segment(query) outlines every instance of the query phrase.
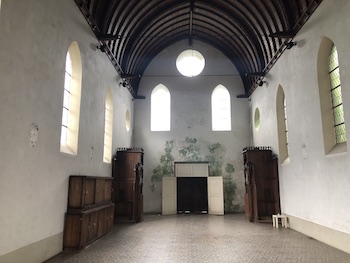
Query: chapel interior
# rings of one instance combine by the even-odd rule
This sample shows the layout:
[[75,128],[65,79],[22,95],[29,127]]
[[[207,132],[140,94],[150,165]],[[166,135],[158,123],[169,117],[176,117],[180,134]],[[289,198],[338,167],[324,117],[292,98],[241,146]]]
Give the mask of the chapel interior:
[[[152,224],[152,231],[171,234],[181,229],[189,242],[196,242],[181,228],[164,228],[168,221],[183,227],[196,222],[208,228],[216,224],[222,233],[234,226],[261,238],[271,235],[271,246],[278,246],[278,239],[300,234],[295,241],[307,237],[342,253],[350,254],[350,160],[347,143],[350,120],[350,16],[350,2],[346,0],[129,0],[0,0],[0,209],[0,262],[44,262],[66,252],[84,251],[89,246],[114,242],[118,237],[128,239],[129,227],[134,226],[135,230]],[[205,240],[186,252],[195,254],[207,250]],[[163,262],[201,262],[188,260],[185,256]],[[281,216],[276,228],[272,215]],[[114,258],[114,262],[135,262],[141,258],[134,261]],[[226,246],[220,243],[222,254]],[[149,257],[150,263],[157,259]]]

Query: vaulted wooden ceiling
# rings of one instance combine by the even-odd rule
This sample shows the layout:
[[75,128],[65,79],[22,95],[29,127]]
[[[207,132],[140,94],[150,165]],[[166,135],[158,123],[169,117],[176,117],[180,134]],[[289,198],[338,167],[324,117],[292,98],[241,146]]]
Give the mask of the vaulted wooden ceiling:
[[295,35],[302,27],[323,0],[74,0],[98,39],[101,51],[105,52],[120,75],[127,80],[129,89],[134,97],[138,96],[137,92],[141,77],[147,66],[156,55],[169,46],[181,40],[188,39],[190,43],[194,39],[204,42],[218,49],[230,59],[237,69],[242,79],[246,95],[250,95],[254,90],[263,76],[267,73],[290,43]]

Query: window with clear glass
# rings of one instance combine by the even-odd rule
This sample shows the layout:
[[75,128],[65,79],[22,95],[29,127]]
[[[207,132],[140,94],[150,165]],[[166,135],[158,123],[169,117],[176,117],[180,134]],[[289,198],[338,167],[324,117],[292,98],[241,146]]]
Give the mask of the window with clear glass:
[[167,87],[162,84],[158,84],[153,90],[151,94],[151,131],[170,131],[170,112],[171,102],[170,93]]
[[70,103],[71,93],[72,73],[72,64],[71,57],[69,51],[68,51],[66,56],[65,73],[64,91],[63,98],[63,106],[62,117],[61,138],[61,145],[67,145],[68,137],[68,123],[70,112]]
[[333,45],[329,59],[329,69],[330,83],[332,103],[333,114],[334,124],[334,128],[336,143],[338,144],[346,142],[346,132],[345,127],[344,114],[342,98],[341,85],[339,67],[338,57],[338,53],[335,45]]
[[289,148],[288,133],[288,128],[287,117],[287,113],[286,98],[284,97],[283,101],[283,105],[284,119],[285,135],[285,141],[287,153],[289,152]]
[[104,136],[104,144],[103,157],[103,161],[107,163],[111,163],[112,157],[112,143],[113,123],[113,107],[112,90],[110,89],[109,88],[106,96],[105,107],[105,115]]
[[69,48],[66,54],[65,65],[64,86],[63,91],[63,99],[62,118],[61,127],[60,150],[62,152],[74,155],[77,155],[79,126],[81,91],[82,69],[81,61],[80,52],[77,42],[73,42]]
[[125,119],[125,126],[127,131],[129,132],[131,127],[131,116],[129,110],[126,110]]
[[212,130],[215,131],[230,131],[231,129],[231,105],[230,94],[227,88],[220,84],[213,90],[211,98],[212,116]]
[[338,53],[339,51],[333,41],[327,37],[323,37],[319,49],[317,59],[318,87],[319,89],[320,111],[322,123],[322,128],[324,152],[326,155],[347,152],[347,145],[343,103],[342,96],[341,83],[340,66]]
[[281,86],[278,87],[276,102],[277,123],[278,131],[279,153],[279,159],[282,163],[286,161],[289,156],[289,146],[288,133],[287,112],[287,108],[285,95],[283,90]]

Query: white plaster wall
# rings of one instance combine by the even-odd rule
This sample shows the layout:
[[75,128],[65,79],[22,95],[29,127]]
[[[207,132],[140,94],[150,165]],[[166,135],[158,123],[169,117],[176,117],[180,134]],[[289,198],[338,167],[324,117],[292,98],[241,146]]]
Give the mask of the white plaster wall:
[[[131,147],[132,137],[132,128],[128,133],[125,128],[125,113],[128,109],[133,117],[133,107],[132,98],[128,90],[119,86],[118,76],[105,54],[95,49],[98,43],[73,0],[31,0],[23,1],[3,0],[1,4],[0,27],[0,158],[0,245],[0,256],[62,232],[67,202],[68,177],[72,174],[111,176],[111,165],[102,162],[104,125],[104,112],[106,93],[109,87],[113,89],[114,112],[113,149],[119,146]],[[60,153],[60,137],[65,59],[67,50],[72,41],[78,41],[82,59],[83,71],[79,138],[77,157]],[[34,148],[29,143],[30,127],[34,122],[38,127],[38,142]]]
[[317,73],[317,55],[321,40],[325,36],[331,39],[337,46],[340,61],[342,88],[346,127],[348,131],[348,144],[350,140],[350,82],[349,23],[350,2],[345,0],[324,0],[301,31],[297,35],[294,40],[299,44],[290,50],[286,50],[282,56],[266,77],[267,84],[258,88],[251,97],[251,107],[253,115],[256,107],[260,109],[261,123],[259,131],[253,129],[254,145],[270,145],[278,154],[278,144],[276,114],[276,98],[278,85],[282,86],[285,94],[287,107],[290,163],[280,165],[279,169],[282,212],[327,227],[350,234],[350,193],[349,189],[350,181],[349,171],[350,171],[349,153],[326,156],[324,152]]
[[[249,144],[249,115],[247,99],[237,99],[236,95],[244,93],[242,81],[232,63],[222,53],[210,46],[200,42],[195,41],[193,47],[202,53],[206,60],[206,67],[200,76],[189,78],[181,76],[176,69],[175,62],[178,55],[184,50],[188,48],[188,41],[181,41],[165,49],[150,63],[141,80],[139,91],[139,95],[144,95],[146,100],[135,100],[135,116],[134,145],[143,147],[145,151],[144,166],[144,212],[161,212],[161,183],[156,184],[155,191],[151,191],[150,187],[153,170],[160,162],[160,157],[164,154],[165,142],[172,139],[177,143],[184,141],[186,137],[195,138],[203,142],[220,143],[226,148],[226,155],[234,166],[235,170],[233,175],[237,188],[239,203],[243,208],[243,190],[244,184],[242,168],[242,149]],[[161,82],[169,89],[171,96],[171,132],[150,132],[150,101],[152,89]],[[228,132],[212,132],[211,119],[211,95],[214,88],[220,84],[224,85],[229,90],[231,97],[232,131]],[[177,152],[180,145],[176,145],[173,154],[177,161],[181,161]]]

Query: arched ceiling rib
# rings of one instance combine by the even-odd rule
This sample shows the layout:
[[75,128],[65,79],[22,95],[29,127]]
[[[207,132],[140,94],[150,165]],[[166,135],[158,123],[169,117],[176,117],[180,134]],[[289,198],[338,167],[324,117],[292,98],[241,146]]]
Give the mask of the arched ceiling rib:
[[[204,42],[218,49],[230,59],[237,69],[242,78],[246,94],[250,95],[256,87],[259,79],[267,73],[285,49],[288,44],[323,0],[175,0],[74,0],[80,9],[113,65],[121,75],[126,75],[130,84],[129,91],[136,97],[140,78],[128,77],[129,76],[141,76],[152,59],[162,50],[180,40],[187,39],[196,39]],[[257,71],[261,76],[257,76]]]

